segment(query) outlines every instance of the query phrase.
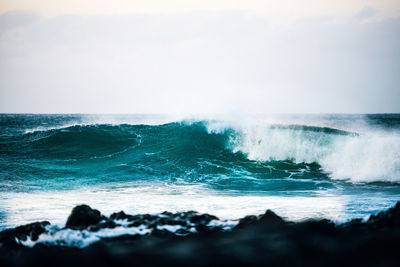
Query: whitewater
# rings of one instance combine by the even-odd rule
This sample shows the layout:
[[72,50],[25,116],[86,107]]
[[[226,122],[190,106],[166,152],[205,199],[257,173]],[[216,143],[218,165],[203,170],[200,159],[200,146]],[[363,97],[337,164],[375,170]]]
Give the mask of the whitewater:
[[313,218],[326,218],[338,221],[367,216],[388,208],[400,199],[400,114],[339,114],[243,115],[172,116],[160,115],[90,115],[68,114],[50,115],[20,114],[1,114],[0,119],[0,229],[45,219],[60,225],[64,223],[69,211],[77,204],[86,203],[108,214],[121,210],[132,214],[143,213],[160,213],[166,210],[173,212],[193,210],[216,215],[227,222],[231,222],[246,215],[263,213],[267,209],[272,209],[279,215],[292,220],[301,220]]

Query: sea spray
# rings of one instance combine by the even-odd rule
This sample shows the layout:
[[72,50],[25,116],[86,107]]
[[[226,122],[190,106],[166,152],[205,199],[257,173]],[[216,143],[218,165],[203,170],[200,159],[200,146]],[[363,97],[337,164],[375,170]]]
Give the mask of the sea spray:
[[209,133],[229,134],[228,146],[234,153],[242,152],[251,160],[267,162],[288,160],[297,163],[317,163],[334,179],[346,179],[352,182],[372,182],[377,181],[400,182],[400,136],[398,132],[378,133],[361,133],[349,132],[332,128],[302,125],[248,124],[243,125],[237,124],[229,125],[225,124],[221,126],[220,122],[212,123],[207,122],[207,128]]
[[289,219],[296,220],[311,218],[348,219],[376,213],[400,200],[399,156],[400,150],[400,116],[395,114],[371,115],[350,115],[206,116],[188,117],[140,115],[21,115],[5,114],[0,116],[0,228],[41,220],[45,213],[48,219],[56,223],[62,221],[72,207],[80,203],[87,203],[106,212],[114,211],[116,206],[133,214],[142,213],[181,212],[193,209],[200,212],[214,214],[223,219],[235,219],[251,214],[258,214],[268,208]]

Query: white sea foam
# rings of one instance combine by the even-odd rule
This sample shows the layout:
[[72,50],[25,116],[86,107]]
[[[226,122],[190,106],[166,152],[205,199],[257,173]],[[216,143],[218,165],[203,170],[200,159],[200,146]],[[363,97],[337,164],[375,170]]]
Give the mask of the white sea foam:
[[[46,225],[46,232],[39,235],[37,240],[33,240],[29,235],[26,240],[21,240],[17,239],[16,241],[21,244],[28,247],[32,247],[38,244],[43,244],[55,246],[80,247],[81,248],[86,247],[104,238],[111,238],[126,235],[134,236],[137,235],[145,235],[150,233],[154,230],[149,228],[145,225],[140,225],[136,227],[129,227],[130,222],[126,220],[115,220],[116,223],[122,223],[120,226],[112,228],[104,228],[97,231],[79,230],[76,229],[62,228],[56,225]],[[160,225],[156,226],[156,230],[165,230],[178,235],[188,235],[186,234],[179,233],[179,230],[186,230],[192,233],[197,233],[196,228],[188,222],[189,228],[181,225]],[[230,229],[237,224],[237,221],[227,221],[213,220],[207,225],[210,227],[221,227],[225,230]],[[162,217],[162,214],[158,215]]]
[[30,134],[40,132],[50,131],[55,130],[59,130],[71,127],[78,126],[83,126],[87,124],[73,123],[68,123],[70,124],[65,124],[57,126],[42,126],[31,128],[25,129],[25,134]]
[[124,235],[144,235],[152,231],[143,225],[136,227],[123,227],[123,226],[112,228],[105,228],[100,230],[96,232],[92,232],[85,230],[61,229],[56,226],[48,226],[47,228],[48,232],[39,235],[38,239],[34,241],[29,237],[25,240],[18,240],[21,244],[25,246],[32,247],[39,243],[51,245],[57,245],[71,247],[85,247],[104,238],[114,237]]
[[374,130],[362,129],[361,133],[341,132],[312,125],[313,129],[306,126],[295,126],[286,124],[252,123],[208,122],[207,126],[209,133],[225,133],[229,130],[234,130],[234,134],[231,134],[228,146],[233,152],[243,152],[249,159],[258,161],[283,160],[291,160],[297,163],[319,163],[324,171],[330,174],[332,179],[346,179],[352,182],[372,182],[377,181],[400,182],[400,134],[392,131],[388,132]]
[[[341,195],[333,195],[328,192],[310,196],[262,195],[249,195],[235,194],[231,192],[221,192],[199,185],[167,185],[163,183],[158,183],[145,184],[137,182],[128,183],[124,182],[123,184],[100,187],[85,188],[67,191],[27,193],[8,192],[0,196],[2,206],[7,207],[7,227],[14,227],[36,221],[49,220],[52,224],[63,225],[72,208],[78,204],[85,203],[107,215],[122,210],[129,214],[142,214],[146,213],[155,214],[165,211],[178,212],[194,210],[200,213],[209,213],[228,223],[247,215],[262,214],[267,208],[288,219],[296,221],[311,218],[324,218],[343,221],[362,216],[376,210],[387,208],[394,204],[396,199],[387,199],[383,196],[374,194],[364,197],[359,195],[354,200],[351,196]],[[360,203],[369,203],[357,212],[348,210],[353,208],[355,201],[359,207]],[[124,226],[128,224],[117,221]]]
[[25,129],[25,134],[47,131],[55,130],[59,130],[71,127],[78,126],[100,125],[104,124],[109,125],[119,125],[123,124],[134,125],[160,125],[172,122],[182,121],[185,117],[181,115],[142,115],[138,114],[136,115],[128,114],[130,115],[118,114],[93,114],[89,115],[80,115],[75,119],[70,122],[64,124],[58,125],[54,125],[44,124],[36,127],[30,128]]

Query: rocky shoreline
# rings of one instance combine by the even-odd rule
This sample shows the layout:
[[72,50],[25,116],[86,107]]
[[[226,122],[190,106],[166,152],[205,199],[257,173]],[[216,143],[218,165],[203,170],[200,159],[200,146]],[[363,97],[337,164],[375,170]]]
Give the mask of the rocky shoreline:
[[149,266],[170,265],[189,265],[194,266],[217,265],[234,265],[238,264],[249,265],[310,266],[332,266],[340,264],[370,266],[400,266],[400,254],[398,250],[400,243],[400,201],[394,207],[371,217],[366,221],[355,219],[343,224],[335,224],[328,220],[312,220],[294,223],[285,220],[269,210],[258,216],[248,216],[240,219],[236,225],[230,227],[215,216],[192,211],[176,213],[165,212],[157,215],[144,214],[138,215],[129,215],[122,212],[114,213],[107,217],[86,205],[77,206],[72,211],[64,227],[60,228],[53,226],[47,221],[33,223],[0,232],[0,266],[120,266],[143,265]]

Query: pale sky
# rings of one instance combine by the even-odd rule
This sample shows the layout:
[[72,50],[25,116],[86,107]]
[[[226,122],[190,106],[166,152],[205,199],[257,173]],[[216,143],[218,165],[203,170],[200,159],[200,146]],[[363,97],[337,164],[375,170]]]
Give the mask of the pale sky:
[[252,0],[242,1],[214,0],[190,1],[186,0],[108,1],[60,1],[0,0],[0,112],[67,113],[219,113],[234,112],[257,113],[349,113],[400,112],[400,1],[386,0],[323,1],[319,0],[295,1],[270,1]]
[[370,7],[381,12],[381,16],[398,16],[400,11],[400,5],[398,0],[319,0],[304,0],[300,1],[286,0],[185,0],[111,0],[67,0],[1,0],[0,13],[16,10],[23,10],[39,12],[43,15],[48,16],[55,16],[67,14],[93,15],[140,14],[176,14],[198,10],[209,11],[227,11],[238,10],[263,15],[282,17],[293,17],[297,18],[307,16],[348,16],[354,14],[364,7]]

